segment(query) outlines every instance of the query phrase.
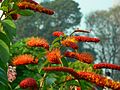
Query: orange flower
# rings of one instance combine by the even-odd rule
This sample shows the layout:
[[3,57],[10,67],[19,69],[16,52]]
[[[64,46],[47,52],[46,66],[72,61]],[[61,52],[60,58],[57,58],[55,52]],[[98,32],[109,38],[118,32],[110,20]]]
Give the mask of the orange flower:
[[30,90],[32,89],[33,90],[37,90],[37,85],[36,80],[35,80],[32,78],[27,78],[23,80],[22,80],[19,85],[21,87],[19,88],[25,89],[30,88]]
[[108,77],[99,76],[101,75],[90,72],[78,72],[80,78],[91,82],[96,84],[97,85],[103,87],[105,86],[114,90],[120,90],[120,82],[116,82],[112,80],[107,78]]
[[95,42],[96,43],[100,41],[100,39],[98,38],[94,38],[86,36],[73,36],[77,41],[88,42]]
[[117,82],[107,78],[108,77],[99,76],[101,75],[90,72],[78,72],[74,71],[74,69],[66,67],[44,67],[43,70],[48,72],[51,71],[59,71],[66,72],[70,74],[76,78],[77,79],[83,79],[90,82],[94,83],[99,86],[104,87],[105,86],[114,90],[120,90],[120,82]]
[[59,37],[64,35],[64,33],[59,31],[56,31],[52,33],[54,35],[52,36],[56,36]]
[[53,50],[48,52],[46,56],[50,63],[57,64],[61,64],[61,60],[60,60],[62,56],[61,57],[61,53],[59,49],[53,49]]
[[80,53],[70,52],[68,51],[64,53],[64,56],[77,59],[80,61],[87,63],[91,63],[94,59],[92,54],[86,52]]
[[31,47],[44,47],[45,49],[49,49],[49,45],[47,41],[43,38],[41,38],[35,37],[37,38],[33,37],[31,38],[27,41],[27,45]]
[[73,76],[78,79],[80,79],[79,76],[79,75],[74,69],[67,67],[63,67],[57,66],[55,67],[44,67],[43,70],[47,72],[54,71],[66,72],[71,74]]
[[106,68],[111,69],[120,70],[120,65],[111,64],[107,63],[101,63],[97,64],[94,64],[93,68],[96,69]]
[[63,46],[70,47],[74,49],[78,49],[78,45],[76,43],[78,42],[74,39],[76,38],[69,37],[65,39],[66,40],[61,41],[61,43]]
[[26,54],[24,55],[20,55],[13,58],[12,63],[12,64],[16,66],[21,65],[33,64],[37,64],[38,63],[38,59],[36,58],[35,60],[34,57],[31,55]]
[[88,64],[93,62],[94,58],[92,54],[85,52],[81,53],[76,54],[76,59],[77,59],[83,62],[88,63]]
[[64,56],[71,58],[76,58],[76,54],[77,53],[73,52],[66,51],[64,54]]
[[21,9],[28,9],[38,12],[45,13],[50,15],[54,14],[54,11],[49,9],[45,8],[37,3],[37,2],[30,0],[32,1],[23,1],[18,3],[17,6]]

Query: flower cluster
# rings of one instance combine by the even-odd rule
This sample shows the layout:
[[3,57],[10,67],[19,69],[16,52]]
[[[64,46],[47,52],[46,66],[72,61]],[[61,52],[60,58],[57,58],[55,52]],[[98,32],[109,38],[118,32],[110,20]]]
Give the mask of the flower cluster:
[[31,37],[31,39],[30,37],[26,43],[28,46],[33,47],[44,47],[45,49],[49,49],[49,45],[47,41],[48,40],[46,40],[43,38],[36,37],[35,39],[35,37]]
[[96,43],[100,41],[100,39],[98,38],[93,38],[86,36],[73,36],[76,40],[80,42],[80,41],[85,42],[95,42]]
[[64,54],[64,56],[71,58],[76,58],[76,53],[74,52],[66,51]]
[[24,54],[26,55],[20,55],[13,58],[12,63],[12,64],[16,66],[21,65],[33,64],[37,64],[38,63],[38,59],[36,58],[35,60],[33,56],[29,54]]
[[8,66],[7,77],[8,75],[8,80],[9,82],[13,82],[16,78],[17,73],[16,72],[16,67]]
[[54,14],[54,11],[49,9],[45,8],[34,1],[30,0],[32,1],[23,1],[18,3],[17,6],[21,9],[28,9],[38,12],[45,13],[50,15]]
[[94,59],[92,54],[86,52],[80,53],[70,52],[68,51],[64,53],[64,56],[77,59],[83,62],[88,63],[88,64],[93,62]]
[[59,37],[64,35],[64,33],[59,31],[56,31],[51,34],[54,36],[55,36]]
[[91,82],[96,84],[97,85],[103,87],[105,86],[114,90],[120,90],[120,82],[116,82],[112,80],[107,78],[108,77],[99,76],[101,75],[90,72],[78,72],[80,78]]
[[60,71],[69,73],[77,79],[83,79],[96,84],[97,85],[103,87],[105,86],[112,89],[116,90],[120,90],[120,82],[116,82],[110,79],[109,79],[106,77],[101,76],[101,75],[90,72],[78,72],[74,71],[74,69],[66,67],[44,67],[43,70],[48,72],[51,71]]
[[85,52],[77,54],[76,53],[76,58],[81,61],[89,64],[93,62],[94,59],[92,54]]
[[101,63],[97,64],[94,64],[93,68],[96,69],[106,68],[111,69],[120,70],[120,65],[111,64],[107,63]]
[[74,69],[67,67],[63,67],[58,66],[54,67],[44,67],[43,70],[47,72],[54,71],[66,72],[69,73],[77,79],[81,79],[79,78],[79,74],[75,71],[74,70]]
[[61,41],[61,43],[63,46],[70,47],[74,49],[78,49],[78,45],[76,43],[78,42],[74,39],[76,38],[69,37],[67,38],[66,39]]
[[49,60],[50,63],[57,64],[61,64],[61,56],[62,58],[61,54],[60,49],[56,48],[57,49],[52,49],[54,50],[50,51],[46,54],[47,60]]
[[33,90],[37,90],[37,85],[36,80],[35,80],[32,78],[27,78],[23,80],[22,80],[19,85],[22,89],[26,89],[30,88],[30,90],[32,89]]

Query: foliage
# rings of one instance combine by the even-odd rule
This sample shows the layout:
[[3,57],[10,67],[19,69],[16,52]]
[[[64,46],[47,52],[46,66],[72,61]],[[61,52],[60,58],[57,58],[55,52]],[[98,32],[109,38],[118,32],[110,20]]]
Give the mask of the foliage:
[[[47,40],[41,37],[34,37],[26,38],[13,44],[13,40],[16,34],[16,25],[15,25],[13,20],[15,20],[19,19],[21,15],[27,16],[31,15],[35,12],[44,13],[50,15],[54,14],[54,11],[49,9],[42,6],[36,2],[31,0],[3,0],[5,1],[1,1],[1,8],[0,8],[3,12],[1,16],[0,23],[1,27],[0,28],[0,78],[0,86],[1,90],[22,90],[26,89],[31,90],[50,90],[48,89],[55,90],[70,90],[68,89],[74,90],[72,89],[92,90],[95,85],[97,85],[103,87],[105,86],[113,89],[116,90],[120,89],[120,82],[117,82],[106,77],[101,75],[101,70],[99,70],[99,66],[104,68],[109,68],[113,69],[120,70],[120,66],[108,64],[109,63],[103,64],[98,64],[98,66],[94,64],[93,65],[94,57],[91,53],[78,51],[80,50],[79,49],[78,43],[81,42],[92,42],[97,43],[101,40],[99,38],[95,38],[86,36],[75,36],[74,33],[79,32],[89,33],[89,31],[83,30],[76,30],[72,32],[69,36],[62,32],[58,32],[58,31],[53,33],[53,36],[58,36],[49,44]],[[62,28],[64,29],[68,28],[71,26],[77,25],[79,21],[74,20],[74,16],[73,14],[72,19],[68,19],[64,21],[69,23]],[[63,0],[63,3],[58,3],[56,2],[56,9],[58,4],[62,5],[67,3],[67,4],[71,6],[72,4]],[[58,19],[57,15],[62,15],[63,9],[65,8],[61,9],[60,13],[55,15]],[[71,8],[66,7],[70,12]],[[60,23],[60,25],[65,23],[62,22],[58,22]],[[76,11],[73,10],[76,16]],[[60,28],[59,24],[56,26]],[[55,4],[55,1],[51,2]],[[48,17],[44,15],[44,18]],[[78,20],[80,17],[82,16],[78,16]],[[68,59],[72,57],[72,60]],[[77,2],[75,5],[78,6]],[[71,0],[71,2],[75,2],[73,1]],[[51,18],[53,17],[55,16],[51,16]],[[70,16],[66,16],[64,17],[68,17]],[[68,12],[63,12],[66,13]],[[43,26],[46,27],[48,26]],[[17,78],[16,76],[17,73]]]

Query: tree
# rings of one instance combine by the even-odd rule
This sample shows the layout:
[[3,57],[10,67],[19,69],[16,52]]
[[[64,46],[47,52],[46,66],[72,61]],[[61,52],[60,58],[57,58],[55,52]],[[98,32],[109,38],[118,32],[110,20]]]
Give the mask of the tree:
[[[94,49],[94,48],[98,48],[96,50],[98,54],[98,60],[101,62],[106,62],[116,64],[114,63],[119,64],[120,64],[119,53],[120,55],[120,44],[119,46],[120,40],[119,41],[120,35],[120,19],[117,17],[120,17],[120,6],[116,6],[118,7],[114,7],[110,9],[108,10],[110,11],[98,11],[90,13],[86,18],[86,22],[87,28],[91,28],[94,36],[95,34],[98,38],[99,36],[101,40],[100,44],[99,44],[95,47],[96,46],[89,45],[90,47]],[[112,76],[115,76],[115,77],[112,77],[117,79],[120,80],[120,77],[117,76],[117,78],[115,75],[119,72],[114,72]]]
[[34,35],[32,36],[39,36],[44,37],[48,39],[49,37],[49,40],[53,38],[54,37],[50,37],[50,35],[52,32],[57,30],[58,31],[63,31],[67,29],[71,28],[78,25],[80,23],[82,15],[80,11],[79,4],[72,0],[67,0],[69,1],[63,0],[56,0],[54,1],[41,3],[42,5],[50,8],[54,10],[55,12],[55,14],[51,16],[50,16],[43,14],[35,13],[33,16],[22,18],[16,22],[16,24],[18,28],[19,29],[17,33],[18,33],[18,37],[16,38],[21,38],[30,36]]

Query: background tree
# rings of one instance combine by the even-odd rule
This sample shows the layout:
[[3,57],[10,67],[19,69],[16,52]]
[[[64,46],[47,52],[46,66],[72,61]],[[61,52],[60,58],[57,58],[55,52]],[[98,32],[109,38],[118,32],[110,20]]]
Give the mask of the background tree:
[[[120,52],[120,39],[119,41],[120,35],[120,18],[119,20],[120,14],[120,6],[115,6],[117,7],[114,7],[110,9],[108,10],[110,11],[98,11],[90,13],[86,18],[86,22],[87,28],[88,28],[92,29],[93,35],[94,36],[100,37],[101,41],[95,48],[95,46],[87,44],[90,45],[88,46],[96,50],[97,54],[98,52],[98,56],[97,56],[99,61],[102,62],[106,62],[116,64],[120,64],[120,60],[119,56]],[[114,71],[116,72],[112,72],[112,77],[118,80],[120,80],[120,77],[115,75],[119,75],[118,73],[120,72]],[[96,47],[97,49],[95,49]]]
[[18,28],[19,29],[17,33],[18,33],[17,39],[24,38],[22,37],[35,36],[39,36],[44,37],[50,40],[51,39],[54,37],[50,37],[50,34],[52,34],[52,32],[57,30],[59,31],[63,31],[65,30],[76,26],[80,23],[82,15],[80,11],[79,4],[72,0],[67,0],[69,1],[63,0],[56,0],[54,1],[41,3],[42,5],[50,8],[54,10],[55,12],[55,14],[51,16],[47,16],[49,15],[35,13],[33,16],[22,18],[16,22],[16,24]]

